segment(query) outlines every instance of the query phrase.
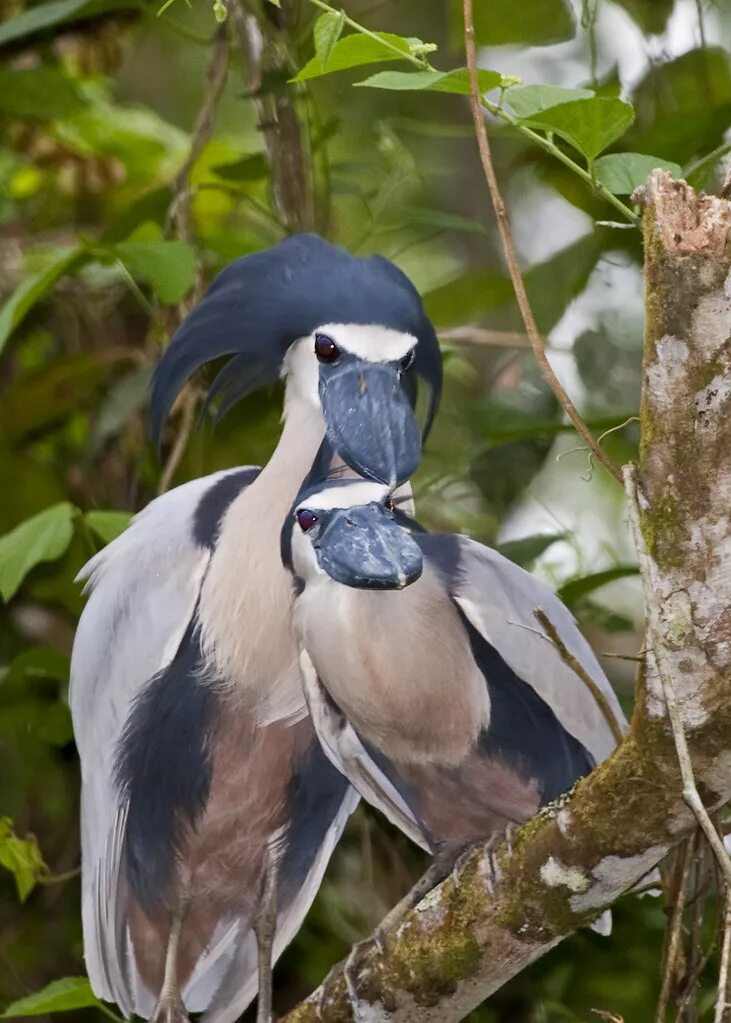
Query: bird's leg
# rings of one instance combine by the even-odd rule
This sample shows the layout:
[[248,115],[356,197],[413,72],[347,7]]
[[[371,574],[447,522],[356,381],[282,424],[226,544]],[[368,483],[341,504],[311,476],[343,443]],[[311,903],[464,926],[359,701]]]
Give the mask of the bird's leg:
[[433,860],[425,872],[417,881],[412,888],[386,916],[377,927],[374,936],[375,941],[381,951],[383,951],[385,934],[396,926],[410,910],[414,908],[427,894],[448,877],[465,848],[463,844],[456,845],[444,844],[438,848]]
[[189,1023],[189,1017],[181,996],[178,979],[178,957],[182,927],[188,903],[182,899],[173,914],[166,953],[163,983],[158,998],[150,1023]]
[[272,1017],[272,952],[277,920],[278,875],[280,858],[269,844],[267,848],[265,874],[261,894],[254,921],[254,927],[258,951],[258,998],[256,1023],[271,1023]]

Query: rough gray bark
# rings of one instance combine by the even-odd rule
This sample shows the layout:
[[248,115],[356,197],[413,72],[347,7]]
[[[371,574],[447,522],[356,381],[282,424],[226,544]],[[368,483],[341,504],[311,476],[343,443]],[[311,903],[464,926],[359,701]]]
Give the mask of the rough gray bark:
[[[698,196],[683,182],[673,182],[665,172],[654,172],[639,197],[644,209],[646,308],[639,497],[642,531],[651,559],[651,586],[645,597],[660,610],[660,650],[671,671],[700,793],[710,810],[731,799],[731,419],[728,414],[731,382],[731,205],[722,199]],[[676,752],[666,712],[654,654],[651,650],[640,678],[631,731],[614,756],[585,779],[559,806],[554,805],[520,829],[510,852],[503,844],[493,855],[479,849],[391,933],[382,952],[373,945],[351,960],[347,983],[342,967],[335,969],[317,992],[286,1016],[286,1023],[386,1023],[454,1023],[575,929],[588,922],[636,882],[696,825],[694,817],[684,802]]]

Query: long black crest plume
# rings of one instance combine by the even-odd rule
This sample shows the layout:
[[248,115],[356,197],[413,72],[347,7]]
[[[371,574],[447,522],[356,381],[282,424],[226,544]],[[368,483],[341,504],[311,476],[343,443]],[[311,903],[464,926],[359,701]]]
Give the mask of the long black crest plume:
[[213,383],[208,398],[221,397],[219,410],[224,409],[278,376],[287,350],[294,341],[327,323],[376,324],[411,334],[418,338],[414,371],[427,381],[431,392],[425,427],[426,436],[438,406],[442,381],[442,369],[437,337],[411,281],[390,261],[377,255],[361,260],[311,233],[289,237],[271,248],[237,259],[218,275],[203,298],[174,335],[154,372],[150,411],[151,433],[158,447],[165,419],[182,387],[201,366],[219,357],[232,356]]

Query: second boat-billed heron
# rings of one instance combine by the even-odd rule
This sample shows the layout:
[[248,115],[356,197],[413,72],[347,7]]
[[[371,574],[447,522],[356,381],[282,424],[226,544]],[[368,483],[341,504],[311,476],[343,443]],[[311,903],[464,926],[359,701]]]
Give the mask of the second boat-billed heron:
[[392,486],[407,479],[420,460],[420,434],[413,410],[417,375],[432,386],[431,419],[442,383],[437,340],[412,283],[383,258],[357,259],[312,235],[300,235],[236,262],[222,272],[171,341],[155,373],[151,407],[153,431],[157,436],[176,395],[195,370],[211,359],[230,355],[211,388],[223,408],[280,374],[285,380],[284,426],[276,449],[265,468],[240,467],[189,482],[153,501],[121,536],[94,558],[81,573],[92,592],[77,631],[72,660],[71,706],[82,771],[82,902],[86,964],[95,994],[124,1011],[170,1023],[202,1010],[207,1023],[231,1023],[260,989],[259,1020],[269,1018],[269,964],[293,937],[319,886],[329,856],[358,797],[323,755],[306,714],[291,623],[292,586],[280,558],[280,527],[312,465],[332,465],[331,449],[354,471]]
[[[549,587],[495,551],[464,536],[410,532],[402,526],[403,515],[393,512],[388,488],[368,481],[331,481],[315,485],[301,495],[283,532],[283,554],[296,578],[295,624],[309,708],[325,752],[361,794],[425,850],[437,855],[435,869],[425,875],[428,888],[466,847],[522,822],[564,792],[613,750],[626,725],[614,692],[569,611]],[[560,644],[578,660],[589,679],[576,674],[549,633],[554,630]]]

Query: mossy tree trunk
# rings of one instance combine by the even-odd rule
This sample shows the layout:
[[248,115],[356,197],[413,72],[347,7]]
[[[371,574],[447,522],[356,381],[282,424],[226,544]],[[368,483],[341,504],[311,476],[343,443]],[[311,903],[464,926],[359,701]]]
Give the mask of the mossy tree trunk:
[[[676,752],[653,652],[649,647],[629,734],[613,757],[592,773],[559,805],[552,806],[521,829],[509,851],[503,843],[493,856],[479,849],[387,937],[383,952],[372,946],[352,958],[347,981],[341,967],[333,971],[319,990],[286,1017],[286,1023],[379,1023],[454,1023],[571,932],[592,920],[638,880],[696,825],[684,801]],[[699,196],[663,172],[654,172],[639,197],[644,208],[646,316],[639,490],[641,528],[651,559],[651,581],[645,596],[659,610],[665,662],[671,669],[699,789],[710,810],[731,799],[731,486],[731,206],[720,198]]]

